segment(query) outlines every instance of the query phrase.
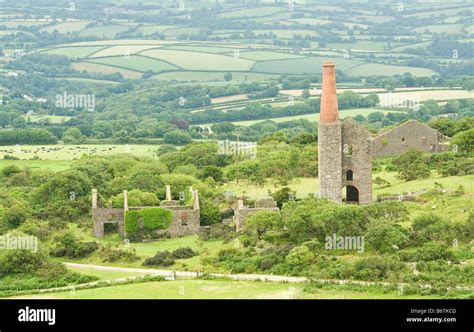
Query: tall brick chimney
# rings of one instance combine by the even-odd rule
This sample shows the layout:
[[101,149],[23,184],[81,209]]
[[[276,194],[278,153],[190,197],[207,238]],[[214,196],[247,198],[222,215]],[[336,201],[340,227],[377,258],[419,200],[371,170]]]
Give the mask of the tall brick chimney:
[[325,61],[323,64],[322,91],[321,95],[320,116],[320,123],[324,124],[328,124],[337,122],[339,118],[338,108],[338,104],[336,92],[335,63],[331,61]]
[[322,89],[320,111],[320,120],[318,126],[318,168],[319,198],[326,198],[337,203],[341,203],[342,199],[342,138],[341,124],[339,121],[338,107],[336,91],[335,66],[333,62],[327,61],[323,63],[323,70]]

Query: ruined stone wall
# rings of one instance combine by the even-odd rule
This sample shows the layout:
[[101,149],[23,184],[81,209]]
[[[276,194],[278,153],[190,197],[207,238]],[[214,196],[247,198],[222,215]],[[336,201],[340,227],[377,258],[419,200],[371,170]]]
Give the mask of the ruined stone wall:
[[[372,202],[372,153],[371,149],[372,139],[370,134],[364,127],[360,125],[351,118],[348,118],[343,121],[342,126],[342,188],[350,185],[358,189],[359,195],[359,204],[368,204]],[[348,171],[352,171],[352,181],[348,177]]]
[[341,191],[342,183],[342,162],[341,129],[341,124],[339,122],[331,124],[318,124],[318,162],[319,170],[318,174],[319,186],[319,198],[327,198],[337,203],[341,203],[342,199]]
[[410,120],[389,131],[380,134],[373,138],[372,146],[373,158],[376,158],[386,156],[392,156],[404,154],[408,149],[413,148],[417,149],[423,152],[429,153],[446,151],[448,149],[447,138],[436,130],[426,125],[415,120]]
[[121,237],[124,237],[124,208],[92,208],[93,229],[93,233],[95,237],[102,238],[104,235],[104,224],[110,222],[117,222],[118,226],[118,231]]
[[236,231],[240,231],[244,228],[245,221],[249,216],[257,212],[261,211],[280,212],[276,202],[273,198],[269,197],[270,198],[264,198],[257,200],[255,204],[255,208],[250,208],[243,205],[243,201],[241,200],[238,201],[238,205],[236,209],[234,209],[234,215],[233,220],[235,224]]
[[192,207],[186,206],[181,207],[163,207],[172,211],[172,222],[169,228],[166,230],[172,237],[189,235],[198,234],[200,230],[200,210],[193,210]]
[[249,216],[257,212],[262,211],[268,211],[275,212],[279,213],[280,211],[278,207],[272,208],[251,208],[246,207],[239,209],[235,209],[234,214],[234,220],[236,228],[236,231],[240,231],[244,228],[245,221]]

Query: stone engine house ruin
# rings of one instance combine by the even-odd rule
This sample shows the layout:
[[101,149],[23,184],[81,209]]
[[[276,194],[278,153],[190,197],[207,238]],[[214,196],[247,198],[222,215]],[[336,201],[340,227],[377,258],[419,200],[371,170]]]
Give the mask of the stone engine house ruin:
[[[340,122],[336,90],[335,64],[329,60],[323,63],[323,75],[320,114],[320,120],[318,126],[318,163],[319,197],[325,198],[341,204],[343,200],[349,203],[367,204],[372,202],[372,160],[379,157],[404,154],[408,149],[413,148],[426,152],[442,152],[448,149],[448,138],[430,127],[415,120],[408,121],[390,130],[382,131],[374,138],[366,129],[351,118],[347,118]],[[343,199],[343,192],[345,188],[345,199]]]
[[[172,211],[172,222],[168,229],[164,230],[158,230],[157,233],[167,233],[172,237],[196,234],[200,231],[200,209],[198,191],[189,187],[192,197],[191,205],[181,205],[180,201],[172,200],[171,193],[171,189],[169,185],[166,186],[166,200],[160,202],[160,207]],[[117,224],[118,232],[122,238],[126,238],[125,225],[125,215],[127,211],[151,208],[157,208],[154,206],[128,207],[128,194],[126,190],[123,191],[124,203],[123,208],[103,207],[98,207],[98,194],[96,189],[92,189],[92,210],[93,232],[94,236],[100,238],[104,237],[104,229],[106,224]]]

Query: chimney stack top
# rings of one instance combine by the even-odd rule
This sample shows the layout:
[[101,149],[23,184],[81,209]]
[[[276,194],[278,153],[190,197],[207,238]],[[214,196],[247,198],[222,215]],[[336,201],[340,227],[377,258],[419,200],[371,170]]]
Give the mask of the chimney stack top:
[[336,87],[335,66],[334,62],[330,61],[326,61],[323,63],[322,78],[322,88],[320,110],[320,124],[335,124],[339,122],[338,103],[337,98]]

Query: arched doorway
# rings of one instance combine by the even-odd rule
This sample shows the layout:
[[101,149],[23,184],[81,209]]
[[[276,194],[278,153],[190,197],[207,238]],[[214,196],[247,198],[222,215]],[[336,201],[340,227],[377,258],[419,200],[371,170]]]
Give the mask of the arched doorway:
[[346,187],[346,200],[344,200],[348,203],[359,203],[359,190],[354,186],[349,185],[347,186]]

